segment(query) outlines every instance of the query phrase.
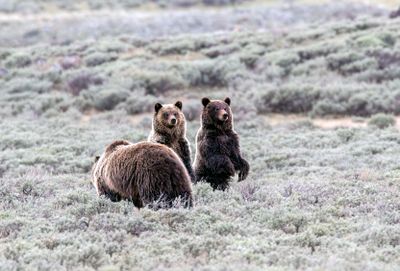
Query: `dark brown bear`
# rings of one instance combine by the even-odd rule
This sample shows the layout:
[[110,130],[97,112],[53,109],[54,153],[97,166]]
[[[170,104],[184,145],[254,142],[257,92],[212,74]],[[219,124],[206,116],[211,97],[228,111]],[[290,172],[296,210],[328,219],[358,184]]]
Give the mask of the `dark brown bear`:
[[192,181],[194,181],[194,174],[191,162],[191,152],[189,143],[186,137],[186,122],[185,117],[182,111],[182,102],[178,101],[174,104],[169,104],[163,105],[159,103],[155,103],[155,111],[152,124],[153,128],[147,140],[151,142],[163,144],[173,149],[182,160]]
[[194,166],[196,181],[206,181],[215,189],[225,190],[229,185],[230,178],[234,176],[237,170],[239,174],[238,182],[244,180],[247,176],[249,172],[249,165],[247,161],[242,158],[240,151],[238,134],[234,131],[233,124],[233,118],[230,106],[230,98],[225,98],[225,101],[217,100],[211,100],[207,98],[203,98],[202,103],[204,107],[201,116],[201,127],[197,133],[196,142],[196,154]]
[[114,201],[118,201],[122,199],[131,200],[139,208],[157,201],[160,207],[171,207],[175,199],[180,198],[187,208],[192,206],[192,196],[191,183],[187,172],[182,162],[175,152],[169,148],[160,144],[145,142],[134,144],[124,140],[114,142],[108,146],[103,154],[97,158],[92,170],[92,181],[97,191],[98,195],[104,195]]

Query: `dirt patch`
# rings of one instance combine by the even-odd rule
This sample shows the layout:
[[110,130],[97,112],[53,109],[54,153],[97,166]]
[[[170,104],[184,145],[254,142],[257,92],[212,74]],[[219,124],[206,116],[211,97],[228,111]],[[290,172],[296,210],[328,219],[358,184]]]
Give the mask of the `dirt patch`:
[[368,123],[364,120],[355,120],[350,117],[345,117],[343,118],[326,119],[322,118],[314,119],[312,121],[314,125],[322,128],[329,129],[340,127],[346,127],[353,128],[366,127]]
[[[265,123],[274,126],[286,124],[295,123],[306,121],[310,122],[315,126],[324,129],[332,129],[341,127],[348,128],[359,128],[366,127],[368,124],[369,118],[345,117],[337,117],[315,118],[311,118],[307,116],[299,114],[269,114],[263,116]],[[395,117],[396,122],[395,127],[400,130],[400,115]]]
[[93,117],[94,116],[100,113],[98,112],[100,111],[93,109],[89,109],[91,110],[86,111],[82,116],[80,120],[81,125],[82,124],[90,122]]
[[364,119],[360,120],[358,119],[354,119],[350,117],[330,118],[311,118],[305,115],[297,114],[269,114],[264,116],[264,119],[267,124],[274,126],[284,124],[296,123],[305,121],[309,121],[314,125],[321,128],[330,129],[338,127],[364,127],[367,125],[367,121]]
[[[68,12],[64,11],[50,12],[44,12],[36,14],[10,13],[12,14],[4,13],[0,13],[0,22],[10,22],[45,21],[58,21],[76,19],[82,19],[92,17],[99,17],[110,16],[110,11],[106,10],[92,11],[74,11]],[[129,17],[134,13],[136,17],[144,19],[149,17],[153,14],[151,12],[135,11],[129,12],[121,10],[113,10],[112,16],[121,17]]]
[[[307,121],[311,123],[315,126],[319,128],[326,129],[333,129],[342,127],[345,128],[362,128],[368,125],[369,118],[341,117],[312,118],[304,115],[298,114],[269,114],[261,116],[266,124],[273,126],[292,124]],[[128,117],[129,122],[135,125],[139,124],[141,122],[146,118],[152,118],[152,113],[143,113],[139,114],[132,115]],[[85,112],[81,118],[81,123],[86,123],[90,121],[96,115],[102,113],[94,109],[89,111]],[[400,115],[395,117],[396,122],[395,127],[400,131]]]
[[207,59],[203,54],[196,52],[189,52],[185,54],[174,54],[161,56],[158,58],[163,59],[169,61],[192,61],[196,60]]
[[120,59],[127,60],[137,57],[147,57],[151,56],[150,52],[143,48],[132,48],[134,49],[129,49],[128,51],[121,54],[120,55]]
[[148,113],[140,113],[142,114],[138,114],[130,116],[129,119],[132,124],[135,125],[139,124],[144,118],[151,118],[152,116],[152,114]]
[[[79,123],[84,124],[90,122],[93,118],[94,117],[100,114],[102,114],[103,113],[99,111],[94,109],[93,109],[86,111],[82,116]],[[140,113],[142,114],[138,114],[127,116],[129,122],[133,124],[134,125],[136,125],[143,121],[143,119],[152,117],[152,114],[150,113]]]

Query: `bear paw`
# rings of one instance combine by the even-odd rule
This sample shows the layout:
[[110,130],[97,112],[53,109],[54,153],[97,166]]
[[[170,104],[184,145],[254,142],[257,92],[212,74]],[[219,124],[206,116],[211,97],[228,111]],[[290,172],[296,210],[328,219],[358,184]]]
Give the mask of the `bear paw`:
[[250,169],[248,162],[244,160],[242,160],[242,166],[239,172],[238,176],[238,180],[239,182],[245,180],[247,177],[249,173],[249,167]]

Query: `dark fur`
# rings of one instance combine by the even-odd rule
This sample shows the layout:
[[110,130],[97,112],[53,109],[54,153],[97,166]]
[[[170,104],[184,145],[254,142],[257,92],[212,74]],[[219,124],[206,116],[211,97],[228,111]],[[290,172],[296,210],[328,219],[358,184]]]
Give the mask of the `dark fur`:
[[223,101],[217,100],[212,101],[207,98],[203,98],[202,103],[204,107],[201,116],[201,127],[197,133],[196,142],[196,155],[194,165],[196,181],[206,181],[215,189],[219,189],[224,190],[229,187],[229,182],[238,170],[239,176],[238,181],[242,181],[248,176],[249,170],[249,164],[241,155],[239,144],[239,135],[234,131],[233,124],[233,118],[230,106],[231,99],[227,98]]
[[192,195],[190,179],[182,162],[174,151],[163,145],[154,143],[144,142],[133,144],[124,140],[114,142],[108,146],[103,154],[97,160],[93,166],[92,171],[92,181],[99,195],[104,195],[114,201],[118,201],[122,199],[126,199],[130,200],[139,208],[157,201],[169,208],[175,199],[180,197],[184,202],[186,207],[192,206]]
[[391,19],[396,19],[394,18],[400,17],[400,7],[396,10],[391,12],[389,16]]
[[[192,181],[195,179],[193,169],[191,163],[191,152],[189,143],[186,137],[186,122],[185,117],[182,111],[182,102],[178,101],[173,105],[172,104],[162,105],[159,103],[155,104],[155,112],[153,118],[153,128],[147,140],[151,142],[163,144],[173,149],[182,160]],[[171,124],[172,117],[176,119],[176,124]]]

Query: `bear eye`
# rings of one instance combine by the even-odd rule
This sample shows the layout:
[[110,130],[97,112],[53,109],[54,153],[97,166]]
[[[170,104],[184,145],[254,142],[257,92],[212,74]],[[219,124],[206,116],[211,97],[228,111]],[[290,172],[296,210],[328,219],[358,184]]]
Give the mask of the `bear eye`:
[[174,116],[177,117],[177,113],[174,113]]
[[168,117],[168,113],[166,112],[164,112],[163,115],[164,118],[167,118]]

